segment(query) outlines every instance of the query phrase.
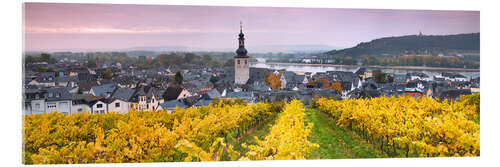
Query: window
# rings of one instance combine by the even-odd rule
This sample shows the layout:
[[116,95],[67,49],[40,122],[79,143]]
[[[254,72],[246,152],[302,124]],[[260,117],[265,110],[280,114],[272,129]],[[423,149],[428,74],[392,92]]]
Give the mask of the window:
[[79,111],[79,113],[83,111],[82,107],[81,109],[80,107],[77,111],[78,113]]
[[237,64],[240,64],[240,60],[237,60]]
[[60,102],[59,104],[59,108],[62,110],[69,110],[69,106],[68,102]]
[[247,64],[247,60],[245,60],[245,66]]
[[116,104],[115,102],[115,107],[120,107],[120,103],[118,101]]
[[97,104],[97,108],[102,108],[102,104]]
[[40,108],[40,104],[35,104],[35,109],[39,109]]
[[51,109],[52,108],[56,108],[56,104],[54,103],[47,103],[47,108]]

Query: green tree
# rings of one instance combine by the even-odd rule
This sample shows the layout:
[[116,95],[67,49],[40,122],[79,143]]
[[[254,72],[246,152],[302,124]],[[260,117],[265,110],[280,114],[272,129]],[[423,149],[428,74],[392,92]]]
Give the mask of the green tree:
[[50,63],[49,61],[51,60],[51,55],[50,54],[42,53],[40,56],[40,60],[43,61]]
[[202,58],[201,62],[204,64],[209,62],[213,60],[212,59],[208,54],[206,54],[202,56]]
[[96,60],[94,59],[90,59],[87,63],[87,67],[90,68],[96,68],[97,66]]
[[196,55],[197,54],[190,53],[186,53],[184,56],[184,60],[186,63],[199,64],[201,61],[201,57]]
[[232,59],[228,59],[224,64],[225,67],[233,67],[234,65],[234,59],[230,58]]
[[103,78],[106,79],[111,79],[113,75],[112,71],[110,70],[112,69],[107,68],[109,69],[106,69],[103,73]]
[[176,73],[172,79],[172,81],[171,79],[172,84],[177,85],[182,85],[183,81],[183,77],[181,73],[180,72],[176,72]]
[[218,77],[214,76],[211,76],[209,80],[212,84],[214,84],[219,80]]

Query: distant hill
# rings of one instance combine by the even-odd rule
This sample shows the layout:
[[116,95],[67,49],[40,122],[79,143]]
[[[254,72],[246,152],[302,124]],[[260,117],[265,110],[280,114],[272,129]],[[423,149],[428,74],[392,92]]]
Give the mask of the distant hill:
[[480,47],[480,33],[470,33],[468,34],[446,35],[412,35],[396,37],[389,37],[377,39],[367,42],[363,42],[354,47],[340,50],[333,50],[325,53],[336,56],[348,56],[356,58],[363,56],[387,56],[409,54],[427,54],[436,55],[441,53],[445,54],[456,51],[479,51]]

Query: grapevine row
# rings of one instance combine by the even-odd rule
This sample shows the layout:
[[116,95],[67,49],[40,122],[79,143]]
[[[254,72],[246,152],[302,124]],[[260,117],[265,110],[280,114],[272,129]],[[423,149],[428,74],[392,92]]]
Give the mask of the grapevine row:
[[307,125],[304,123],[305,110],[302,103],[298,100],[294,100],[285,105],[283,112],[279,116],[269,133],[262,141],[256,137],[257,145],[242,146],[249,149],[245,157],[240,158],[240,160],[285,160],[306,159],[306,158],[312,150],[320,146],[307,140],[313,126],[312,122]]
[[[397,97],[383,97],[368,99],[352,99],[339,101],[320,98],[313,102],[313,106],[326,113],[335,119],[339,127],[357,132],[367,139],[371,142],[380,144],[380,148],[390,155],[395,156],[411,156],[424,157],[447,156],[480,156],[480,125],[474,121],[479,117],[479,93],[474,95],[462,96],[460,101],[434,100],[426,97],[420,98],[415,98],[407,96]],[[399,152],[395,150],[404,150]]]
[[23,159],[25,163],[45,164],[66,163],[145,162],[182,161],[202,161],[221,160],[223,156],[233,160],[237,159],[239,153],[232,150],[232,146],[225,144],[243,133],[258,122],[269,116],[274,109],[271,104],[259,103],[253,105],[233,104],[228,104],[220,102],[208,106],[183,109],[177,109],[171,114],[161,111],[135,111],[125,114],[116,114],[112,113],[92,115],[84,114],[64,115],[57,113],[24,116],[23,125]]

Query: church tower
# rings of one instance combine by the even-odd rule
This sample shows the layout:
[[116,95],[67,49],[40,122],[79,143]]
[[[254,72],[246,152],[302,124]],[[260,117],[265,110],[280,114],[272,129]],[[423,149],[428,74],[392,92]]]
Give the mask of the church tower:
[[246,84],[249,78],[249,63],[248,61],[249,57],[247,54],[247,50],[245,49],[244,42],[244,35],[242,31],[242,24],[240,21],[240,31],[238,41],[239,39],[239,46],[235,53],[238,54],[234,57],[235,63],[235,84]]

